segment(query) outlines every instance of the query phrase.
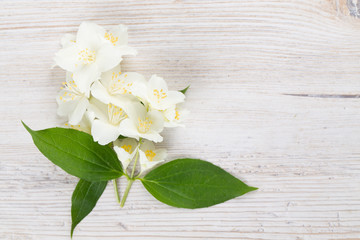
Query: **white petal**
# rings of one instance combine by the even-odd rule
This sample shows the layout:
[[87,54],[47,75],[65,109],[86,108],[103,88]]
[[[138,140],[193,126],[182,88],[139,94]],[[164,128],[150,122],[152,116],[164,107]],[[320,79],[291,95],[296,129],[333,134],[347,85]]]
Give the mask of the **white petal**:
[[55,54],[55,58],[54,59],[57,65],[64,69],[68,71],[73,72],[79,68],[80,64],[78,57],[79,48],[76,45],[72,44],[74,45],[70,45],[60,50]]
[[74,34],[70,34],[68,33],[64,35],[61,39],[60,43],[62,47],[66,47],[70,45],[75,43],[76,39],[76,36]]
[[116,75],[116,74],[120,75],[121,74],[121,70],[120,63],[113,68],[106,72],[102,73],[101,78],[101,82],[105,88],[107,88],[109,87],[112,80]]
[[141,174],[142,174],[146,171],[152,168],[156,165],[160,163],[162,161],[149,161],[146,156],[146,155],[143,151],[139,150],[139,157],[141,169]]
[[156,155],[155,156],[153,160],[153,161],[157,162],[155,161],[161,161],[165,160],[166,156],[167,158],[167,153],[166,149],[157,149],[154,151]]
[[99,100],[100,101],[106,104],[108,104],[110,101],[111,96],[109,94],[107,90],[100,82],[101,81],[96,81],[92,84],[91,88],[91,92],[92,96]]
[[79,27],[76,38],[76,43],[80,45],[95,51],[100,48],[104,41],[105,29],[94,23],[88,22],[82,22],[80,26]]
[[163,141],[163,137],[158,133],[152,130],[148,131],[148,132],[144,134],[140,134],[140,138],[141,137],[148,140],[152,141],[156,143],[161,142]]
[[149,88],[151,91],[152,94],[152,90],[157,89],[163,89],[166,93],[168,90],[168,88],[166,83],[164,79],[160,77],[159,77],[156,75],[152,75],[150,79],[148,85],[149,83]]
[[89,134],[91,134],[91,129],[92,123],[94,119],[94,117],[92,113],[88,111],[86,111],[83,116],[82,120],[79,123],[78,130],[85,132]]
[[114,145],[114,149],[118,157],[118,158],[121,162],[123,166],[123,170],[127,170],[126,169],[131,161],[132,159],[130,154],[121,147],[115,146]]
[[122,59],[122,55],[118,48],[109,43],[105,44],[103,44],[96,54],[96,63],[100,72],[104,72],[108,71],[113,68],[120,63]]
[[89,102],[87,98],[83,97],[84,98],[81,98],[73,112],[69,115],[69,123],[74,125],[79,123],[81,120],[86,110],[88,105],[89,105]]
[[98,79],[99,79],[100,73],[96,65],[97,64],[88,64],[90,65],[86,65],[81,69],[73,73],[73,78],[79,89],[81,91],[87,94],[89,93],[91,84]]
[[145,106],[143,105],[139,102],[133,102],[133,103],[128,105],[126,111],[126,112],[130,119],[137,123],[138,119],[138,118],[142,119],[146,118],[147,112]]
[[131,138],[126,138],[121,140],[117,140],[114,142],[114,146],[123,147],[121,146],[127,145],[131,146],[131,149],[129,154],[134,154],[136,149],[138,145],[138,143],[135,139]]
[[132,83],[131,88],[130,86],[131,91],[134,87],[133,88],[134,83],[139,83],[145,85],[146,83],[145,77],[141,74],[134,72],[126,72],[120,75],[119,80],[123,80],[127,83]]
[[62,102],[58,102],[59,105],[57,110],[57,114],[60,116],[67,116],[67,117],[73,112],[77,105],[79,101],[79,99],[77,99],[73,101]]
[[150,129],[158,133],[159,133],[163,130],[164,124],[164,120],[162,115],[159,111],[153,110],[149,112],[148,111],[148,116],[152,123],[150,127]]
[[121,135],[139,140],[139,137],[140,135],[136,126],[133,121],[128,118],[126,119],[125,119],[120,123],[120,127],[119,129],[120,135]]
[[147,83],[145,82],[139,81],[135,81],[137,82],[134,82],[131,88],[131,91],[133,95],[139,98],[144,102],[147,104],[148,102],[148,98]]
[[148,150],[154,150],[155,148],[154,144],[153,143],[153,142],[146,140],[144,140],[140,147],[141,150],[145,152]]
[[169,104],[169,106],[174,105],[179,103],[184,102],[185,98],[185,95],[182,93],[178,91],[169,91],[167,95],[168,95],[166,101],[167,99],[167,104]]
[[124,111],[125,109],[126,114],[129,110],[129,105],[131,105],[134,101],[134,99],[132,95],[127,95],[129,96],[123,95],[114,95],[110,97],[110,103],[111,103],[119,107],[123,108]]
[[120,24],[110,29],[109,34],[110,34],[115,38],[117,38],[115,44],[117,46],[123,45],[127,45],[128,43],[128,38],[127,27],[123,25]]
[[112,125],[106,122],[99,120],[94,120],[93,123],[91,131],[94,141],[97,141],[100,145],[105,145],[117,139],[120,134],[118,128],[118,127]]
[[90,101],[90,103],[88,107],[88,111],[91,112],[94,117],[99,119],[103,121],[108,121],[108,108],[107,104],[105,104],[94,98],[91,98]]
[[163,111],[164,116],[166,120],[171,121],[174,119],[175,119],[176,115],[176,106],[174,105],[169,108]]

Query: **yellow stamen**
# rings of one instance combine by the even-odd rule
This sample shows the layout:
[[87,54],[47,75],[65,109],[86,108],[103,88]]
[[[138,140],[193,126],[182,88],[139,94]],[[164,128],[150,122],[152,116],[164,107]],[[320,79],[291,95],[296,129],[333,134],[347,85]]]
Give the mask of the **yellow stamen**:
[[149,161],[153,161],[153,160],[156,155],[156,153],[155,153],[151,150],[147,150],[146,149],[145,154]]
[[105,39],[109,40],[115,47],[117,40],[118,42],[118,37],[114,37],[112,33],[108,34],[110,33],[105,33]]
[[175,115],[176,113],[175,118],[177,120],[181,120],[179,119],[180,115],[179,113],[176,109],[175,111]]
[[149,117],[146,117],[145,120],[143,120],[139,118],[138,119],[138,129],[141,133],[145,133],[149,131],[150,129],[151,124],[152,126],[152,121],[147,118]]
[[122,148],[127,152],[130,154],[132,149],[132,146],[130,145],[123,145]]
[[79,57],[78,59],[80,62],[81,60],[84,65],[85,65],[94,63],[96,59],[96,52],[94,51],[89,51],[87,47],[86,49],[82,50],[78,53]]
[[153,92],[154,95],[157,99],[158,103],[159,103],[161,99],[165,99],[167,96],[167,95],[162,88],[161,90],[160,88],[160,92],[158,89],[154,89]]

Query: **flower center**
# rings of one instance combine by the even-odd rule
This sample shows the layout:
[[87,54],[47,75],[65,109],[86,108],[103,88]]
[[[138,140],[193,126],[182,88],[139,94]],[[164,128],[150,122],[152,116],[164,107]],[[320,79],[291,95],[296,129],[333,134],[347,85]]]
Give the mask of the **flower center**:
[[76,99],[75,98],[75,97],[83,95],[79,90],[77,87],[77,86],[74,81],[75,80],[70,80],[72,81],[62,82],[62,84],[63,86],[59,88],[67,90],[61,97],[60,95],[60,101],[61,99],[64,103],[65,102]]
[[158,89],[154,89],[153,92],[154,95],[157,99],[158,103],[159,103],[161,99],[165,99],[167,96],[167,95],[162,88],[161,90],[160,88],[160,92]]
[[110,33],[105,33],[105,39],[109,40],[115,47],[117,40],[118,42],[118,37],[115,38],[112,33],[108,34]]
[[130,154],[132,149],[132,146],[130,145],[123,145],[122,148],[127,152]]
[[113,125],[117,125],[123,120],[128,117],[124,110],[121,108],[114,105],[110,103],[109,105],[108,103],[108,112],[109,120]]
[[[130,89],[133,84],[128,82],[124,79],[120,79],[121,72],[117,73],[113,72],[112,77],[112,79],[109,90],[113,95],[116,94],[131,94],[131,93]],[[124,77],[125,79],[127,76],[127,74],[125,74]]]
[[78,59],[80,62],[81,60],[84,65],[85,65],[94,63],[96,59],[96,56],[95,51],[91,51],[87,48],[83,50],[78,53],[79,57]]
[[144,133],[148,132],[150,129],[150,127],[152,123],[152,121],[147,118],[149,117],[146,117],[145,120],[143,120],[139,118],[138,119],[138,128],[139,132]]
[[155,153],[151,150],[146,150],[145,154],[149,161],[153,161],[153,160],[156,155],[156,153]]

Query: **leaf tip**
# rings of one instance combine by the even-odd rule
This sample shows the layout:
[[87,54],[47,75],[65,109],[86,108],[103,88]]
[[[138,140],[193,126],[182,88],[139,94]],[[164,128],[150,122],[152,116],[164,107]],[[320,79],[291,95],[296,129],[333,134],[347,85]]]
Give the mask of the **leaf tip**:
[[72,240],[73,237],[73,234],[75,227],[72,223],[71,230],[70,234]]
[[33,131],[30,127],[28,127],[21,119],[21,122],[25,129],[31,134]]
[[248,186],[248,192],[254,191],[259,189],[256,187]]
[[187,87],[179,91],[182,93],[185,94],[189,88],[190,86],[189,84]]

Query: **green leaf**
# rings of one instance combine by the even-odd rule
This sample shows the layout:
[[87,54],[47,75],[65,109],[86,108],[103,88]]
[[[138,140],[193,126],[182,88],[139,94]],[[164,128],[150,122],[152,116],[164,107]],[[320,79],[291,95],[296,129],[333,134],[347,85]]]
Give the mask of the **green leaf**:
[[190,86],[189,84],[187,87],[182,90],[179,91],[182,92],[184,95],[186,93]]
[[58,128],[52,128],[36,131],[31,130],[24,122],[24,126],[31,135],[35,144],[42,154],[45,155],[48,159],[68,173],[88,181],[104,181],[117,178],[123,175],[122,166],[115,153],[109,146],[104,146],[94,142],[92,136],[86,133],[72,129]]
[[98,200],[101,196],[105,189],[108,181],[94,182],[90,182],[80,179],[73,193],[72,198],[71,217],[72,215],[71,237],[73,236],[73,232],[75,228],[92,210],[95,206]]
[[230,199],[237,197],[246,193],[258,189],[247,185],[224,170],[206,161],[195,159],[177,159],[152,170],[141,180],[145,188],[157,199],[162,202],[171,206],[190,209],[207,207],[224,202]]

